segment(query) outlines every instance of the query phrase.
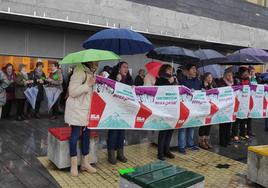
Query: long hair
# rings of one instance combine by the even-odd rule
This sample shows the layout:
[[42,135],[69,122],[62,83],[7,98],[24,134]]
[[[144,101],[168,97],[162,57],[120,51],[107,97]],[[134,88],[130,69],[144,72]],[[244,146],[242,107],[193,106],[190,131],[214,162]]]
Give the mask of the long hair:
[[[158,75],[160,77],[166,77],[167,75],[166,76],[166,72],[168,69],[172,69],[172,66],[168,64],[165,64],[161,66],[159,70]],[[170,76],[172,76],[171,74]]]
[[[212,73],[211,72],[207,72],[203,75],[202,79],[203,83],[204,83],[206,79],[210,74],[212,77]],[[212,83],[209,84],[213,87],[216,87],[216,84],[214,78],[212,78]]]
[[7,68],[11,66],[12,67],[12,71],[14,74],[14,66],[10,63],[6,64],[3,68],[3,72],[7,74]]
[[[117,65],[113,67],[110,75],[109,78],[113,80],[116,80],[116,78],[119,73],[119,71],[122,65],[124,64],[128,64],[127,62],[123,61],[122,61],[117,64]],[[133,83],[133,80],[129,72],[128,72],[126,76],[125,83],[125,84],[130,85],[134,84]]]

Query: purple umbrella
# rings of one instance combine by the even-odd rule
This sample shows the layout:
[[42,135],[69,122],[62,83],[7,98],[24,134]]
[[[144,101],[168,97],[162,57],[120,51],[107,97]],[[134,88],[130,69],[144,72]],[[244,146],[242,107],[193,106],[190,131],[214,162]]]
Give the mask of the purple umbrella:
[[235,52],[236,53],[242,53],[254,56],[265,62],[268,62],[268,53],[264,50],[256,48],[243,48],[245,49],[241,49]]

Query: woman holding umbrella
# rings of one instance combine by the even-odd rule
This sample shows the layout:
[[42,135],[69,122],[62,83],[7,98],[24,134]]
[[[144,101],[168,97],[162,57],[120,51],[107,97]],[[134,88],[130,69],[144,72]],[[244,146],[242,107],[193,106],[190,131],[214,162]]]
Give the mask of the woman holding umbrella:
[[[124,152],[123,147],[124,149],[125,130],[109,130],[108,133],[107,145],[108,153],[108,162],[112,164],[116,164],[117,160],[116,162],[115,152],[117,149],[117,158],[119,161],[124,163],[127,162],[127,158],[124,156]],[[133,80],[129,72],[128,66],[127,62],[122,61],[117,64],[113,69],[109,78],[128,85],[133,85]]]
[[83,63],[76,66],[70,81],[69,88],[69,96],[66,102],[65,117],[65,122],[71,126],[71,136],[69,142],[71,162],[71,167],[70,172],[72,176],[78,176],[78,170],[77,165],[78,167],[77,156],[77,142],[80,136],[80,132],[82,129],[82,135],[81,140],[82,138],[81,150],[82,154],[81,163],[81,170],[90,172],[95,174],[96,169],[92,167],[89,163],[89,134],[90,130],[86,127],[88,124],[88,113],[90,109],[91,97],[95,83],[95,73],[98,67],[98,62],[89,62],[87,63]]

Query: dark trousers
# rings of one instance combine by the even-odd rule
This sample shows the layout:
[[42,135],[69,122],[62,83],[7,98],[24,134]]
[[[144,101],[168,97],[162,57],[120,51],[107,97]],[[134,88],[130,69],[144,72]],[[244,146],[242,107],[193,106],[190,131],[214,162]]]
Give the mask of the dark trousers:
[[219,124],[219,133],[220,141],[220,145],[226,147],[230,141],[231,129],[232,124],[230,123],[226,123],[222,124]]
[[165,154],[169,152],[169,148],[171,139],[172,138],[173,130],[167,130],[163,131],[159,131],[158,140],[158,156],[160,157],[164,157]]
[[80,131],[82,128],[81,143],[81,152],[84,156],[89,154],[90,132],[90,130],[85,127],[77,126],[71,126],[71,136],[69,142],[70,156],[72,157],[77,156],[77,142],[80,136]]
[[7,100],[5,105],[4,105],[2,110],[3,110],[2,114],[2,118],[5,118],[10,117],[10,113],[12,108],[12,104],[13,100]]
[[247,121],[246,125],[247,123],[247,135],[249,135],[253,133],[252,130],[252,119],[250,118],[248,118]]
[[[37,100],[35,106],[34,113],[38,114],[40,109],[42,100]],[[28,114],[31,113],[32,109],[32,105],[31,107],[30,103],[27,103],[27,112]]]
[[16,115],[19,116],[25,115],[24,114],[24,110],[26,99],[18,99],[16,100],[17,102],[17,111]]
[[[244,137],[245,137],[246,131],[245,125],[247,124],[248,119],[237,119],[236,122],[233,123],[232,128],[232,137],[239,136],[237,135]],[[239,135],[238,133],[239,130]]]
[[210,125],[207,125],[199,127],[199,136],[209,136],[210,135],[210,131],[211,127]]
[[125,130],[109,130],[108,133],[107,146],[108,150],[112,150],[123,149],[124,145],[125,135]]
[[53,116],[57,116],[59,112],[59,101],[58,99],[52,107],[52,109],[51,113]]

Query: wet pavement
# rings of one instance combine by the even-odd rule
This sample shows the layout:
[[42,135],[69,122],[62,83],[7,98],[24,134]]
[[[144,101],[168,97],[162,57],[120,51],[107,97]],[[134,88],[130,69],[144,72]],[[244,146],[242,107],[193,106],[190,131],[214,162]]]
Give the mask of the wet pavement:
[[[55,127],[64,126],[62,118],[57,120],[51,121],[45,117],[39,120],[33,119],[20,122],[12,120],[0,120],[0,186],[5,188],[10,187],[58,187],[60,186],[55,179],[51,176],[47,170],[39,161],[36,157],[46,156],[47,142],[47,130],[51,127]],[[235,160],[241,162],[246,163],[248,145],[259,145],[268,144],[268,132],[264,131],[264,119],[259,119],[257,120],[253,120],[253,130],[257,136],[249,140],[238,144],[233,144],[225,148],[218,146],[218,126],[213,126],[211,135],[213,147],[214,147],[212,151],[218,154]],[[127,131],[126,140],[126,144],[129,145],[149,142],[149,131]],[[99,134],[100,139],[98,149],[105,148],[106,142],[106,131],[100,131]],[[176,148],[174,148],[173,152],[176,152]],[[155,160],[155,155],[151,157]]]

